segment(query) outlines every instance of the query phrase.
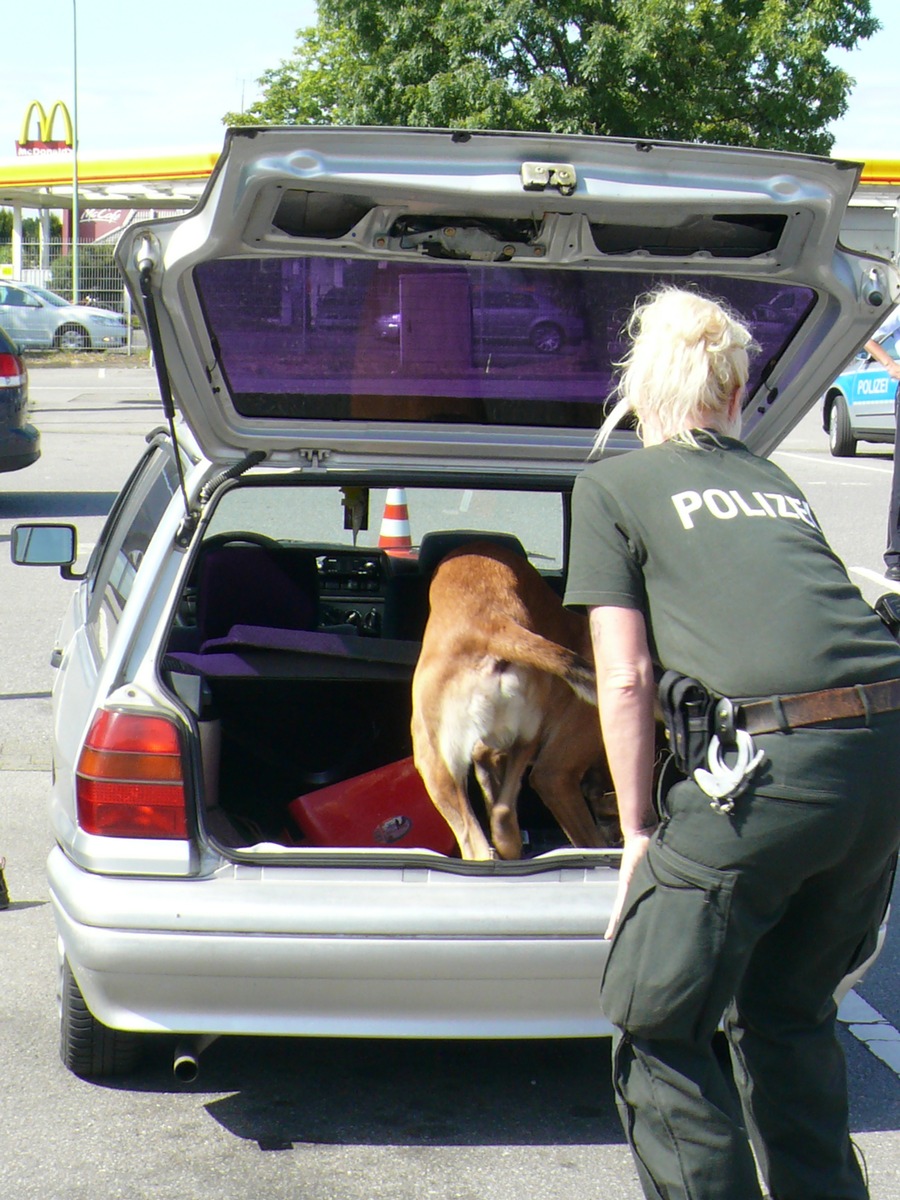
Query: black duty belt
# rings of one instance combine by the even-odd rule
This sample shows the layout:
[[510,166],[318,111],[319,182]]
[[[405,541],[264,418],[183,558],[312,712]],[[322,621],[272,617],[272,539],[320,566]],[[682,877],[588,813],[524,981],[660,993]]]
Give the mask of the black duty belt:
[[747,701],[735,701],[736,719],[735,724],[753,735],[780,731],[844,719],[865,718],[870,715],[900,710],[900,678],[885,681]]

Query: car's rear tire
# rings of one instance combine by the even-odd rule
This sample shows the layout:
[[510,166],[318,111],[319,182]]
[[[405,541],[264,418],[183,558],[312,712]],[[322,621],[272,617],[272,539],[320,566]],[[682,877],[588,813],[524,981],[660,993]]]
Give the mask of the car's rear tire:
[[829,414],[828,433],[830,453],[836,457],[849,457],[856,454],[857,441],[853,434],[846,402],[843,397],[837,396],[833,401]]
[[137,1066],[142,1054],[145,1035],[109,1028],[97,1020],[88,1008],[72,972],[68,960],[63,957],[60,982],[60,1056],[65,1066],[75,1075],[85,1078],[100,1078],[127,1074]]
[[54,342],[57,348],[66,351],[74,351],[89,348],[90,344],[90,335],[84,327],[76,324],[70,324],[60,328],[55,335]]
[[563,331],[557,324],[547,321],[541,321],[532,329],[530,340],[535,349],[542,353],[557,353],[563,346],[565,339]]

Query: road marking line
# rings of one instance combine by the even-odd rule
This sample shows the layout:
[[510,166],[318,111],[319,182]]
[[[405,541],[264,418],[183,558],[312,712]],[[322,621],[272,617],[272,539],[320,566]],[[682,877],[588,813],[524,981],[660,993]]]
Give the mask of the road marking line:
[[883,575],[877,571],[863,567],[848,567],[849,573],[859,575],[872,582],[882,585],[885,589],[895,592],[900,592],[900,584],[896,581],[889,581]]
[[848,1030],[900,1078],[900,1033],[873,1007],[852,989],[844,998],[839,1007],[838,1018],[847,1026]]
[[[893,467],[892,459],[886,459],[882,465],[861,463],[845,459],[834,460],[829,458],[821,458],[817,460],[820,466],[827,462],[833,466],[844,466],[882,474],[886,474],[892,471]],[[811,462],[808,454],[779,450],[773,452],[772,457],[781,457],[790,458],[806,462]]]

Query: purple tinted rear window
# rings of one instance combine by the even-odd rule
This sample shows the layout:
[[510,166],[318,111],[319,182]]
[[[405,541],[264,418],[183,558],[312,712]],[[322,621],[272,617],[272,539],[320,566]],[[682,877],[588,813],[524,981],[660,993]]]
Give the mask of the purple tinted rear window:
[[762,349],[752,364],[751,389],[770,363],[781,354],[815,300],[809,289],[727,278],[708,278],[432,262],[410,263],[311,257],[223,260],[200,264],[195,271],[197,289],[235,410],[243,417],[324,420],[433,421],[596,429],[614,382],[614,365],[625,349],[623,328],[636,298],[661,283],[678,283],[725,301],[750,324]]

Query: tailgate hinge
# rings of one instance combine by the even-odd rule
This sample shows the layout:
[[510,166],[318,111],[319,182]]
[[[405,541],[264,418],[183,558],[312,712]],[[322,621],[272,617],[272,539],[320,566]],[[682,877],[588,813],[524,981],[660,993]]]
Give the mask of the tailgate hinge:
[[577,184],[577,175],[573,164],[559,163],[526,162],[522,164],[520,173],[524,191],[542,191],[555,187],[562,195],[569,196],[574,192]]

